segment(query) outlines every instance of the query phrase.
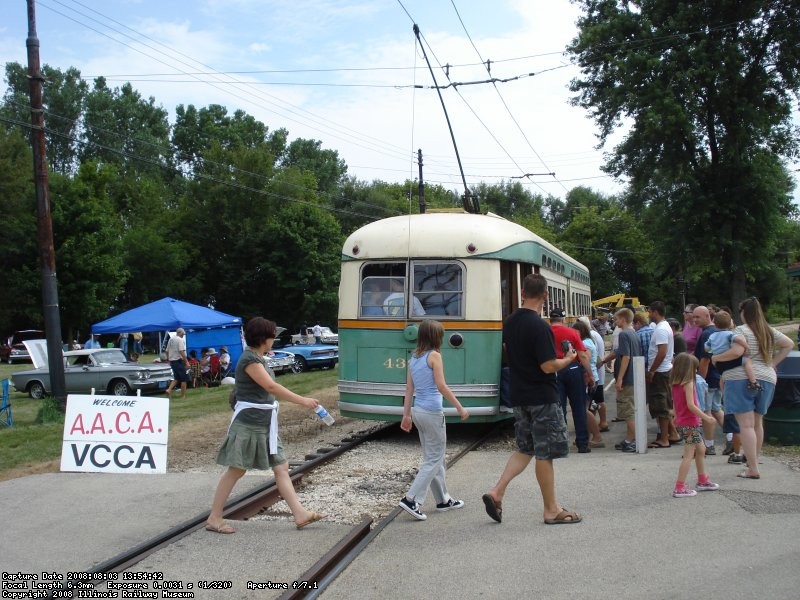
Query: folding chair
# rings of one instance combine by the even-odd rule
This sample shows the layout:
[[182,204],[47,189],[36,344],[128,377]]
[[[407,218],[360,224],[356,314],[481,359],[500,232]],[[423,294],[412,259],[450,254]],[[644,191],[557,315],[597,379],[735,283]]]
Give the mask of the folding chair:
[[2,400],[0,403],[0,425],[4,425],[10,427],[14,426],[11,405],[9,397],[9,379],[4,379],[2,382]]

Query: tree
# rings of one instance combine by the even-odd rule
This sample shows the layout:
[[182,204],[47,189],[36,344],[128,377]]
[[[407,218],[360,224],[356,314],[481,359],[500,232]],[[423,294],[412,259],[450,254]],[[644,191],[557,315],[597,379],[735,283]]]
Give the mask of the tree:
[[88,162],[83,164],[74,178],[55,175],[51,176],[52,219],[59,280],[59,302],[61,310],[61,324],[70,336],[76,330],[88,331],[90,324],[106,317],[110,308],[114,306],[128,276],[123,260],[122,227],[107,190],[118,174],[114,166]]
[[627,175],[631,182],[630,204],[649,208],[655,227],[653,231],[663,259],[659,275],[687,273],[712,278],[733,305],[747,295],[747,285],[773,257],[776,224],[789,212],[791,186],[781,159],[798,152],[798,140],[791,127],[792,96],[800,87],[800,27],[800,1],[724,0],[675,3],[668,0],[577,0],[586,12],[578,21],[579,35],[568,48],[582,72],[571,84],[575,103],[589,110],[600,127],[600,142],[605,144],[618,127],[630,124],[630,130],[615,148],[606,169],[615,175]]
[[122,165],[121,173],[129,172],[138,175],[145,173],[157,177],[164,177],[164,168],[172,165],[171,149],[169,143],[168,111],[156,105],[153,96],[146,100],[128,83],[119,88],[110,89],[103,77],[98,77],[86,98],[84,144],[80,153],[81,162],[96,160]]
[[3,268],[0,286],[0,331],[6,332],[21,328],[41,326],[43,321],[41,298],[41,276],[38,263],[36,205],[32,173],[32,156],[29,144],[20,131],[0,126],[0,212],[3,216],[4,227],[0,242],[0,254],[3,258]]
[[[82,125],[83,108],[88,86],[81,78],[80,71],[72,67],[64,71],[46,64],[41,68],[44,79],[43,90],[43,103],[45,111],[46,135],[46,150],[49,167],[55,172],[65,174],[73,173],[78,166],[76,153],[78,133]],[[31,120],[30,111],[29,86],[27,68],[16,62],[8,62],[6,66],[6,78],[7,86],[0,115],[20,123],[29,124]]]

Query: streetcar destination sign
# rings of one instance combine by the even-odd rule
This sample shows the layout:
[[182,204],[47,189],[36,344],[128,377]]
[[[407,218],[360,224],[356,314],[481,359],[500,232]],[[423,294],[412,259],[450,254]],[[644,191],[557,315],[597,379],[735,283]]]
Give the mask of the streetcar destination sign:
[[160,397],[86,395],[70,394],[67,400],[60,470],[66,471],[124,473],[166,473],[168,432],[169,399]]

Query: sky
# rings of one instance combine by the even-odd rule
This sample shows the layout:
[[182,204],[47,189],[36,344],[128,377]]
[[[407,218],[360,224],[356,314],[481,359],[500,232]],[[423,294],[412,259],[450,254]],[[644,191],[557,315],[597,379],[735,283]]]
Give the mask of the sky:
[[[273,129],[286,128],[290,137],[320,140],[323,148],[336,150],[348,166],[348,173],[363,181],[418,179],[417,150],[423,151],[423,180],[462,192],[463,186],[444,111],[411,26],[417,23],[438,84],[481,82],[493,77],[510,81],[462,85],[441,90],[468,185],[518,180],[534,193],[562,197],[579,184],[609,195],[623,190],[625,183],[602,173],[603,149],[598,149],[597,128],[584,110],[570,105],[569,80],[579,74],[563,51],[576,34],[577,7],[568,0],[253,0],[36,0],[37,32],[42,63],[65,69],[74,65],[89,81],[102,74],[113,88],[128,81],[145,97],[152,97],[174,117],[176,106],[222,104],[231,113],[240,108]],[[0,61],[26,62],[27,21],[25,1],[4,2],[4,18],[0,26]]]

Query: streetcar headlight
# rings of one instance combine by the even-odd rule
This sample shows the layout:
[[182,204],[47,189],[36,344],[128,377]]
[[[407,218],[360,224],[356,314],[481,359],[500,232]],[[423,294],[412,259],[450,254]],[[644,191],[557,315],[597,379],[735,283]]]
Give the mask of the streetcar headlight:
[[459,333],[452,333],[448,339],[449,343],[452,347],[457,348],[462,345],[464,341],[463,336]]

